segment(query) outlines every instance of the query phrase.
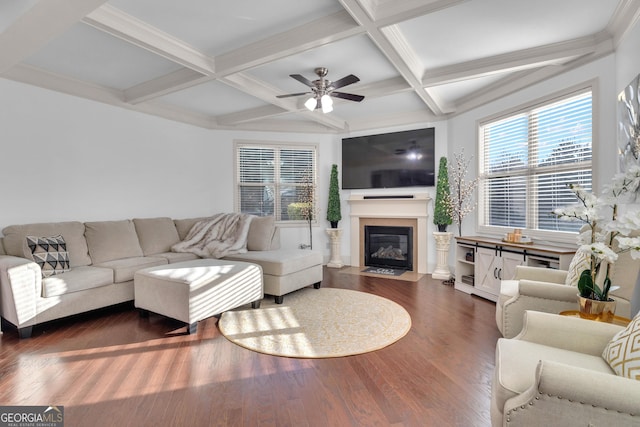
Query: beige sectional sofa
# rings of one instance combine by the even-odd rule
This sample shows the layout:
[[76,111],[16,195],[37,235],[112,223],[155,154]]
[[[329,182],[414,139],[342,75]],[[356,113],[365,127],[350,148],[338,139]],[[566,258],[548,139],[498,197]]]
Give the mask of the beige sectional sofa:
[[[200,258],[194,254],[171,252],[171,246],[183,240],[193,225],[203,218],[173,219],[164,217],[113,221],[44,223],[9,226],[3,229],[3,237],[0,241],[0,314],[4,319],[17,327],[22,338],[30,336],[33,325],[99,308],[134,300],[133,276],[136,270]],[[280,303],[284,294],[309,285],[319,287],[322,279],[322,254],[310,251],[279,249],[279,234],[272,217],[259,218],[252,219],[247,240],[248,253],[226,258],[262,265],[264,277],[264,293],[275,296]],[[27,236],[46,237],[63,236],[68,254],[68,270],[50,275],[48,263],[42,267],[33,260],[32,250],[27,243]]]

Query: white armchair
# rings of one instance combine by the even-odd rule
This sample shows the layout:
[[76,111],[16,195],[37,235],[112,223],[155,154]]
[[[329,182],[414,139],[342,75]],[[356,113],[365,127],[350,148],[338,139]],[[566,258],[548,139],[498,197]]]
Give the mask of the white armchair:
[[526,311],[522,333],[513,339],[500,338],[497,343],[495,369],[492,387],[491,414],[492,426],[544,426],[549,425],[578,426],[595,425],[640,426],[640,381],[617,376],[602,356],[603,351],[613,336],[624,328],[616,325],[533,311]]
[[[502,280],[500,293],[496,306],[496,322],[499,330],[505,338],[514,338],[522,329],[523,317],[525,310],[533,310],[556,314],[568,310],[578,310],[577,293],[577,287],[564,285],[568,271],[526,266],[517,266],[514,280]],[[629,318],[636,314],[631,308],[632,297],[640,269],[640,261],[633,260],[628,253],[622,253],[615,264],[611,277],[613,285],[621,287],[610,294],[617,301],[616,308],[616,315]]]

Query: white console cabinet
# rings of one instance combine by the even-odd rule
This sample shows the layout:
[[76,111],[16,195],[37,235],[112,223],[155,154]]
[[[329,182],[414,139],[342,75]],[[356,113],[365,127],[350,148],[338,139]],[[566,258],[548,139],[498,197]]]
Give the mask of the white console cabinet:
[[467,237],[457,237],[456,250],[455,289],[494,301],[498,299],[500,288],[500,281],[514,278],[517,265],[523,265],[561,269],[567,269],[575,252],[575,248],[537,244],[521,244],[504,242],[499,239],[483,237],[471,236]]

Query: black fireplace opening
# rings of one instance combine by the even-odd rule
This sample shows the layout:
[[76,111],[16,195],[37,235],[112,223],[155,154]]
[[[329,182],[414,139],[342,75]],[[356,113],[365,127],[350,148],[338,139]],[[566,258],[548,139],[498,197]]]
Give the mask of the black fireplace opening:
[[365,266],[388,268],[411,271],[413,270],[413,227],[383,226],[371,226],[365,225],[364,230],[364,244]]

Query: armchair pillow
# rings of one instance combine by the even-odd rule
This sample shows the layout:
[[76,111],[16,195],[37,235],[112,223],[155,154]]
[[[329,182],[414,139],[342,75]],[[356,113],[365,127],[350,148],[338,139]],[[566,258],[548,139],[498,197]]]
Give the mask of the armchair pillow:
[[602,356],[616,373],[617,375],[640,381],[640,314],[633,319],[625,329],[617,333],[606,346],[603,352]]

